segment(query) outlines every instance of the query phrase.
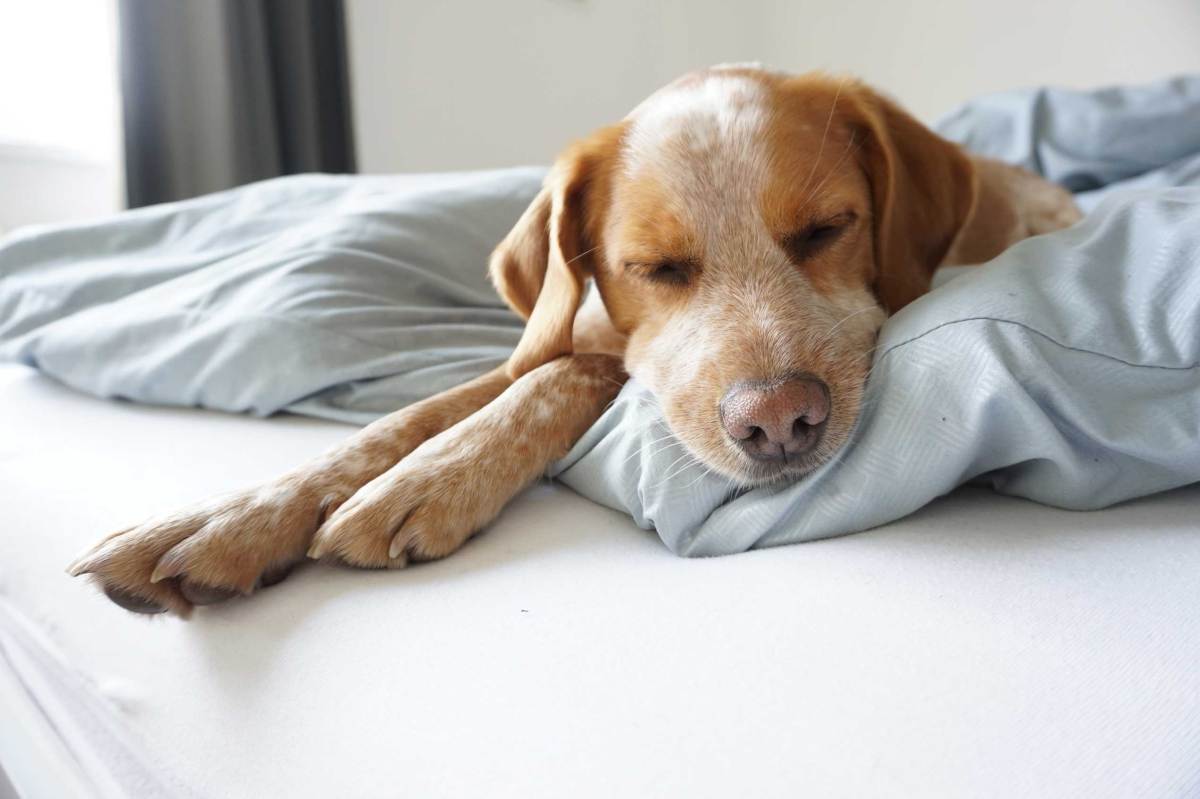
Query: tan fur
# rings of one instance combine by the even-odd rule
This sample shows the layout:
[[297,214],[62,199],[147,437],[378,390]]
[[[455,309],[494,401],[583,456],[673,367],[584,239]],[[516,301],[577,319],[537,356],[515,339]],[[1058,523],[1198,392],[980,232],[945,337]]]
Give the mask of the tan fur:
[[973,157],[972,161],[977,176],[978,190],[972,212],[945,262],[953,264],[979,264],[994,258],[1010,246],[1026,238],[1070,226],[1083,218],[1068,191],[1021,168],[982,157]]
[[573,321],[584,294],[585,280],[594,274],[596,261],[602,257],[595,233],[600,225],[601,214],[607,207],[606,196],[610,170],[623,129],[614,125],[571,147],[558,161],[546,181],[546,185],[505,240],[498,245],[489,263],[489,273],[502,297],[528,320],[523,336],[508,363],[509,375],[515,379],[540,364],[572,352]]
[[[1057,229],[1080,218],[1068,193],[1020,169],[966,155],[860,82],[815,75],[795,77],[743,67],[723,67],[685,76],[644,101],[624,120],[572,146],[559,158],[543,189],[493,255],[488,269],[501,296],[528,320],[525,333],[505,368],[384,418],[335,450],[266,486],[213,501],[111,536],[77,561],[71,573],[92,573],[107,590],[186,615],[198,587],[252,591],[270,573],[309,555],[367,567],[393,567],[450,554],[493,518],[505,503],[569,448],[615,396],[628,371],[655,392],[673,433],[702,465],[744,484],[798,477],[828,459],[845,441],[858,415],[877,330],[886,317],[928,290],[932,273],[941,263],[985,261],[1022,238]],[[732,385],[794,374],[812,375],[829,386],[830,411],[819,447],[782,465],[752,462],[721,427],[718,403]],[[589,278],[598,289],[584,300]]]
[[626,377],[618,357],[593,354],[562,357],[533,369],[490,404],[461,423],[428,440],[396,465],[364,486],[328,520],[317,535],[309,555],[318,558],[328,556],[362,567],[401,567],[411,560],[430,560],[450,554],[499,513],[508,500],[544,472],[546,465],[564,456],[618,392]]

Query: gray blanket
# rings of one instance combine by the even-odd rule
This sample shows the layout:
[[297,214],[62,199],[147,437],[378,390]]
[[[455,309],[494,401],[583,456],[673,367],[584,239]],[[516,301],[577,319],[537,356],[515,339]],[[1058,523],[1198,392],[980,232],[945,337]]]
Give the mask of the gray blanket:
[[494,172],[392,177],[299,176],[268,181],[184,202],[148,207],[87,225],[21,230],[0,243],[0,358],[24,362],[81,391],[149,403],[196,406],[266,415],[283,410],[360,423],[467,380],[503,362],[521,335],[522,321],[506,308],[484,276],[486,256],[537,192],[544,170],[531,168]]
[[[969,104],[939,125],[941,132],[977,151],[1022,164],[1074,189],[1089,218],[1070,230],[1024,242],[983,268],[969,271],[895,315],[883,328],[862,419],[842,456],[797,484],[745,491],[689,462],[667,432],[651,396],[634,383],[552,473],[584,495],[628,513],[681,554],[720,554],[862,530],[900,517],[967,480],[984,479],[1000,490],[1062,507],[1091,508],[1200,480],[1200,187],[1200,149],[1200,75],[1145,87],[1085,93],[1044,90],[994,95]],[[76,388],[102,396],[266,414],[284,410],[361,423],[500,364],[519,336],[520,322],[503,307],[483,277],[485,257],[535,193],[543,170],[533,168],[482,173],[399,177],[302,176],[271,181],[191,201],[130,212],[92,225],[21,231],[0,242],[0,357],[25,362]]]

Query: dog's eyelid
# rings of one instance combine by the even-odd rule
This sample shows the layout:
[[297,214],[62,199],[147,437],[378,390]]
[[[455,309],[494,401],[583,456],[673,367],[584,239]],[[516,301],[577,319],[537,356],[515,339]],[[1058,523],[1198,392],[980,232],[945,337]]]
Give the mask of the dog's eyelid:
[[857,220],[858,216],[853,210],[822,217],[814,220],[798,230],[793,236],[817,232],[837,232],[847,227]]
[[651,268],[663,266],[676,266],[690,269],[696,267],[696,260],[685,257],[678,257],[649,255],[640,257],[631,257],[624,259],[623,264],[626,268]]
[[821,218],[808,224],[783,239],[782,246],[796,260],[801,260],[814,254],[839,238],[859,217],[853,210]]
[[697,263],[690,259],[652,258],[634,260],[626,260],[624,264],[625,268],[641,277],[658,282],[680,285],[689,282],[697,268]]

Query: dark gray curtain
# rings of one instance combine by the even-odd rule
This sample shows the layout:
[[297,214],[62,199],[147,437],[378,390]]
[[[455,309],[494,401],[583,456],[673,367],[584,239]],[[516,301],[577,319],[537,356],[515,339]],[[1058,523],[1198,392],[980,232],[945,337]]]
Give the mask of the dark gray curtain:
[[121,67],[128,205],[133,207],[190,197],[273,176],[303,172],[353,172],[355,168],[343,6],[341,0],[120,0]]

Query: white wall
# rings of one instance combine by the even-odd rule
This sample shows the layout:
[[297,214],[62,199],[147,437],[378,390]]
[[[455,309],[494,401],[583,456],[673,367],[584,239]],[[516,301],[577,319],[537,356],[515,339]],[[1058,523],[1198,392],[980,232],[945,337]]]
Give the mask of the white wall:
[[1194,0],[911,0],[907,2],[864,0],[773,2],[765,1],[764,50],[777,67],[792,70],[823,68],[851,72],[890,92],[921,118],[932,121],[966,98],[980,93],[1046,84],[1080,88],[1149,80],[1184,71],[1200,71],[1200,2]]
[[0,234],[27,225],[87,220],[117,212],[123,208],[123,178],[118,157],[105,161],[88,158],[69,151],[0,143]]
[[117,10],[115,0],[38,0],[34,3],[0,2],[0,234],[23,225],[78,220],[112,213],[124,207],[116,43]]
[[721,61],[749,59],[760,50],[760,19],[740,10],[736,0],[488,0],[349,0],[347,4],[355,121],[360,169],[369,172],[466,168],[546,162],[571,139],[625,115],[642,97],[687,69]]
[[1080,87],[1143,80],[1183,71],[1200,71],[1200,2],[1194,0],[839,0],[438,0],[347,0],[359,167],[368,172],[450,169],[548,162],[567,141],[622,116],[650,91],[688,69],[723,61],[760,60],[771,66],[798,71],[819,68],[855,73],[890,92],[928,121],[970,96],[985,91],[1047,83]]

